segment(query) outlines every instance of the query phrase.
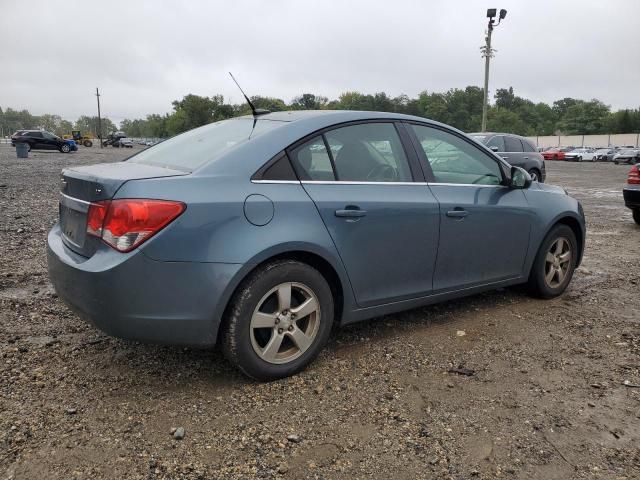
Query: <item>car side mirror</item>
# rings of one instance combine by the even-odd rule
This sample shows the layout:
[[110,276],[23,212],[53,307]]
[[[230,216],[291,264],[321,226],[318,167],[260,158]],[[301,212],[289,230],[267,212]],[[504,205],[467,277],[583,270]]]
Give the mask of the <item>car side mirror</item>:
[[510,188],[519,189],[525,189],[530,187],[532,183],[531,177],[527,171],[520,167],[512,166],[511,171]]
[[499,150],[497,146],[492,146],[490,147],[489,147],[491,151],[495,152],[499,152]]

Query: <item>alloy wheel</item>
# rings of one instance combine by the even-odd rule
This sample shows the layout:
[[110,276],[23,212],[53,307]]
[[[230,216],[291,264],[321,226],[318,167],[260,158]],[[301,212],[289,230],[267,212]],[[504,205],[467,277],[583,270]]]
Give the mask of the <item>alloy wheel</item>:
[[259,302],[251,318],[250,325],[251,344],[256,354],[264,361],[275,364],[284,364],[296,359],[306,352],[314,342],[318,333],[321,319],[320,303],[317,297],[309,287],[301,283],[287,282],[278,285],[270,290]]
[[558,237],[552,244],[545,258],[545,282],[549,288],[557,288],[562,285],[570,269],[572,258],[571,243],[564,237]]

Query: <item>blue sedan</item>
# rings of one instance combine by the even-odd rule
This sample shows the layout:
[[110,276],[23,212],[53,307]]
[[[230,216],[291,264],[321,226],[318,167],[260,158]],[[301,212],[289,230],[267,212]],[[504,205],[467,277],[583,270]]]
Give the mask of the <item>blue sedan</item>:
[[60,195],[60,219],[47,236],[49,275],[60,297],[105,333],[123,338],[171,344],[209,346],[219,343],[230,361],[249,376],[261,380],[280,378],[299,372],[316,357],[328,339],[332,327],[510,285],[526,283],[534,295],[547,299],[563,294],[581,260],[585,241],[585,221],[581,204],[559,187],[533,182],[526,171],[511,166],[493,152],[453,128],[422,118],[389,113],[342,111],[294,111],[242,117],[203,126],[146,149],[123,162],[64,169]]

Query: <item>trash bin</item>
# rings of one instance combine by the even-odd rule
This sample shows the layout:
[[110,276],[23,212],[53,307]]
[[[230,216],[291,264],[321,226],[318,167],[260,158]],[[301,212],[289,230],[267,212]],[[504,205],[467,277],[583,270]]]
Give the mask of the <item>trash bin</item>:
[[27,143],[16,143],[16,149],[17,157],[20,158],[28,158],[28,154],[29,148]]

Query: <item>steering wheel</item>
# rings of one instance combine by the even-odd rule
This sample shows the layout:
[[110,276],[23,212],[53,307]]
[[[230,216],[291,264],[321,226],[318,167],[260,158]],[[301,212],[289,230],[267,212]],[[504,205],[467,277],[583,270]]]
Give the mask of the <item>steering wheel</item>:
[[378,164],[370,170],[366,177],[370,181],[396,181],[398,177],[398,174],[395,168],[387,164]]

